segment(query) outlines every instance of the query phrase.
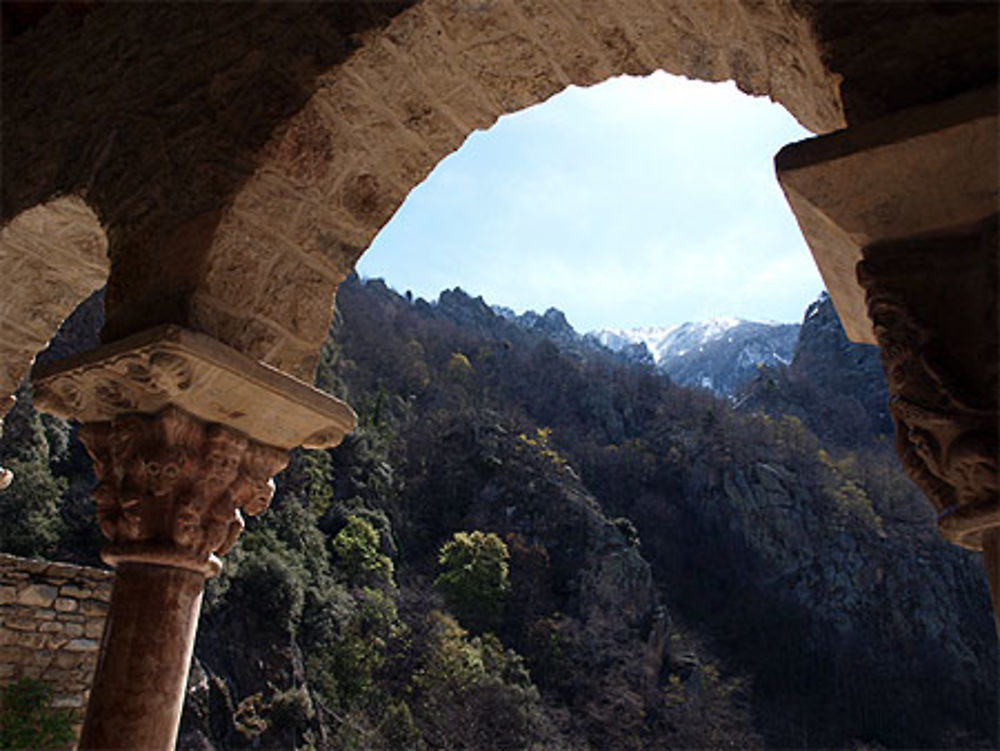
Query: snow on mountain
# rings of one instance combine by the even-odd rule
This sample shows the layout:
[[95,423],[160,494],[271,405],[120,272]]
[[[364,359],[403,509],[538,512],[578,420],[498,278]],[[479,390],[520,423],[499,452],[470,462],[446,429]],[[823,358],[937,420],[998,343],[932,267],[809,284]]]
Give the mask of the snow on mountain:
[[687,322],[679,325],[628,329],[608,329],[593,333],[594,337],[609,349],[619,351],[630,344],[644,343],[652,355],[657,366],[669,374],[677,383],[710,389],[722,395],[733,395],[754,376],[759,365],[788,364],[794,352],[800,326],[766,321],[751,321],[730,317],[698,322]]
[[792,359],[798,337],[799,325],[725,317],[676,325],[643,327],[628,329],[606,329],[579,335],[558,309],[550,308],[543,314],[531,311],[520,314],[501,306],[492,306],[493,313],[521,327],[544,335],[563,349],[581,354],[589,348],[602,347],[616,353],[625,361],[638,364],[653,364],[681,385],[710,389],[720,395],[735,396],[757,373],[759,366],[787,365]]

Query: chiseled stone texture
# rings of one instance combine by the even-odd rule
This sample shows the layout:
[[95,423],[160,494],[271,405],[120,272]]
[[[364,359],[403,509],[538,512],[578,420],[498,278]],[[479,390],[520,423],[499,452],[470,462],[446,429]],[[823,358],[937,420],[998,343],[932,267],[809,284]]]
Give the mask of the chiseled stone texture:
[[110,600],[113,574],[109,571],[66,564],[25,559],[0,553],[0,686],[23,677],[41,679],[53,685],[55,706],[76,710],[81,718],[96,665],[99,645]]
[[745,91],[778,99],[813,130],[827,131],[843,125],[836,73],[829,71],[806,17],[788,0],[692,3],[685,0],[591,0],[569,3],[552,0],[423,0],[416,2],[249,4],[99,4],[78,13],[59,7],[3,45],[4,218],[64,192],[83,190],[108,229],[111,269],[106,298],[106,342],[167,322],[187,326],[293,375],[311,380],[332,312],[335,288],[412,188],[476,129],[489,127],[502,115],[540,102],[571,85],[591,85],[618,74],[644,75],[660,69],[704,80],[733,79]]
[[645,75],[657,69],[706,81],[734,80],[741,90],[778,100],[808,128],[822,134],[912,105],[936,101],[992,79],[996,72],[995,3],[834,3],[806,0],[421,0],[356,3],[140,3],[62,4],[3,41],[1,116],[4,136],[2,221],[55,195],[83,192],[107,228],[111,258],[105,342],[168,322],[202,332],[252,357],[308,381],[314,372],[337,286],[413,187],[475,130],[490,127],[500,116],[543,101],[571,85],[590,86],[618,74]]
[[310,377],[329,322],[334,290],[408,194],[445,156],[457,149],[474,130],[489,128],[500,116],[537,104],[571,85],[589,86],[619,74],[644,75],[660,70],[708,81],[732,79],[745,92],[772,96],[813,130],[828,131],[844,125],[838,92],[839,78],[825,67],[819,47],[805,18],[788,3],[598,0],[567,4],[545,0],[503,0],[471,3],[460,0],[425,0],[396,15],[385,27],[364,33],[360,47],[343,63],[317,76],[317,89],[304,107],[277,127],[256,155],[257,164],[215,222],[204,273],[192,295],[193,326],[294,375]]
[[2,419],[8,400],[27,374],[37,352],[45,348],[65,318],[90,294],[105,284],[109,270],[106,236],[94,211],[79,196],[64,196],[20,213],[0,229],[0,323],[0,415]]

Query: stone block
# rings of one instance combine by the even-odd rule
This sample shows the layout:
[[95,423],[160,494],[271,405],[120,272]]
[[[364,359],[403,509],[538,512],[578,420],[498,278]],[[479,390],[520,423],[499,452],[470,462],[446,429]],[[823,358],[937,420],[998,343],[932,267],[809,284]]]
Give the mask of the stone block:
[[56,654],[53,661],[54,665],[60,668],[68,670],[75,668],[81,663],[82,655],[78,652],[73,652],[63,651]]
[[76,600],[66,597],[60,597],[54,600],[53,607],[60,612],[74,612],[78,610],[79,606]]
[[81,602],[80,607],[81,612],[85,615],[106,615],[108,609],[108,605],[106,601],[95,599],[89,599]]
[[63,632],[67,637],[74,638],[84,636],[85,630],[85,624],[70,623],[65,625]]
[[56,616],[58,621],[66,623],[82,623],[86,622],[86,616],[74,613],[60,613]]
[[92,595],[92,590],[89,588],[85,588],[75,585],[66,585],[61,587],[60,588],[60,597],[76,599],[77,600],[88,598]]
[[[868,316],[864,290],[858,282],[856,269],[866,246],[940,232],[976,223],[996,213],[997,172],[982,165],[995,164],[998,144],[997,90],[993,88],[965,94],[958,98],[905,111],[841,131],[785,146],[775,158],[777,176],[815,259],[849,340],[876,344],[873,324]],[[914,185],[926,186],[914,191]]]
[[83,697],[78,694],[68,694],[60,693],[53,695],[51,705],[53,708],[60,709],[78,709],[83,707]]
[[45,634],[41,634],[32,632],[14,631],[5,632],[9,638],[9,644],[24,647],[28,649],[35,650],[40,649],[45,646],[48,636]]
[[34,611],[33,616],[38,620],[46,621],[50,621],[55,619],[57,614],[54,610],[48,609],[39,609]]
[[84,626],[84,635],[89,638],[99,639],[103,632],[104,624],[104,620],[89,620]]
[[50,607],[58,595],[58,588],[44,584],[31,584],[19,591],[17,597],[18,602],[25,605],[40,607]]
[[[29,651],[21,647],[0,641],[0,664],[18,664],[31,655]],[[0,630],[0,634],[2,634],[3,630]]]
[[81,638],[71,640],[66,646],[65,649],[70,652],[96,652],[99,646],[99,642],[93,639]]
[[0,587],[0,604],[9,604],[15,602],[17,593],[15,586],[5,585]]
[[47,648],[55,651],[62,650],[68,644],[69,640],[64,634],[50,634],[46,643]]
[[32,632],[38,630],[38,624],[34,619],[11,617],[6,617],[3,622],[3,627],[19,631],[28,631]]

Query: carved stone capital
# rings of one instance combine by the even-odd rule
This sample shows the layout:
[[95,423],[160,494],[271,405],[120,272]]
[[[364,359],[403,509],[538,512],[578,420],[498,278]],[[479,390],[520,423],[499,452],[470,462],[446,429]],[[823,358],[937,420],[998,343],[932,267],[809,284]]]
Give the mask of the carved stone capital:
[[205,422],[172,405],[155,415],[126,415],[105,422],[87,423],[78,434],[93,460],[98,483],[94,492],[99,526],[109,541],[101,556],[111,566],[124,562],[150,563],[190,569],[210,576],[219,571],[219,558],[231,548],[244,527],[241,511],[254,516],[266,510],[274,494],[273,476],[288,464],[288,452],[250,440],[247,436],[222,425]]
[[58,417],[89,423],[109,421],[126,414],[154,414],[173,404],[203,421],[225,425],[261,443],[287,449],[299,446],[318,448],[334,447],[357,423],[353,411],[345,403],[273,368],[253,360],[207,336],[172,325],[158,327],[86,353],[37,368],[33,376],[35,406]]
[[867,306],[888,382],[891,413],[895,422],[897,450],[906,472],[938,509],[940,531],[945,538],[967,549],[982,550],[985,533],[1000,528],[998,415],[997,221],[995,216],[985,222],[944,233],[868,246],[857,269],[858,281],[865,290]]
[[122,562],[161,564],[212,574],[221,566],[217,557],[230,549],[243,528],[242,512],[255,516],[267,508],[274,491],[273,476],[287,465],[287,450],[294,447],[322,448],[336,445],[355,424],[355,414],[346,404],[275,369],[252,360],[206,336],[174,326],[162,326],[78,356],[39,367],[34,374],[34,404],[41,410],[85,423],[78,434],[93,459],[98,482],[94,492],[100,528],[109,541],[101,556],[112,566]]

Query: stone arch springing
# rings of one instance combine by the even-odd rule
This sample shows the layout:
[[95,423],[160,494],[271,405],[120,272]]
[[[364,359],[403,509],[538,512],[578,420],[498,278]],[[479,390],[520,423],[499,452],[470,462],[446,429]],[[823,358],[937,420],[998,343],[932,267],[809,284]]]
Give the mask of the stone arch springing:
[[75,194],[56,198],[21,212],[0,229],[0,348],[0,420],[13,403],[12,395],[28,373],[37,353],[46,347],[66,317],[87,297],[106,283],[109,270],[106,234],[96,214],[84,199]]

